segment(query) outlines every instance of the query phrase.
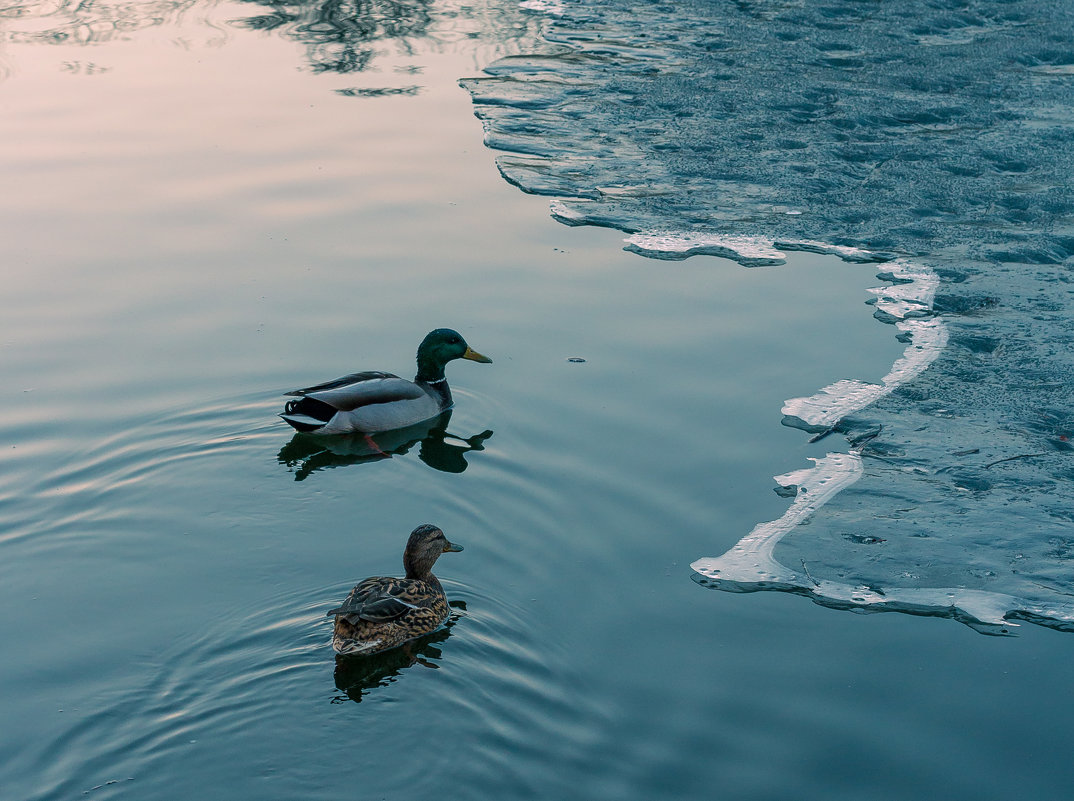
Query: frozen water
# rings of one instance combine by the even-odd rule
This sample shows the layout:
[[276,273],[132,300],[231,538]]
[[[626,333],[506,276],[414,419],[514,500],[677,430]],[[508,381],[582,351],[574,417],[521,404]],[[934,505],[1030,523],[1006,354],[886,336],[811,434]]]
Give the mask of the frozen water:
[[[1064,603],[1045,606],[1038,602],[999,593],[961,588],[944,589],[895,587],[883,588],[814,578],[804,558],[799,569],[791,569],[775,559],[774,550],[779,541],[843,489],[859,479],[863,470],[859,453],[831,453],[816,462],[815,468],[775,477],[777,483],[794,491],[795,499],[790,509],[777,520],[760,524],[722,557],[698,559],[692,566],[697,572],[695,579],[704,586],[736,592],[779,590],[805,595],[826,606],[871,611],[898,611],[921,615],[954,617],[984,633],[1006,633],[1014,624],[1008,619],[1014,615],[1026,620],[1074,623],[1074,604]],[[863,538],[863,544],[876,544],[876,538]]]
[[[1072,300],[1074,290],[1074,5],[1046,0],[812,4],[747,0],[733,4],[565,0],[549,20],[543,52],[501,59],[483,77],[465,80],[504,178],[528,192],[553,196],[552,215],[563,223],[611,226],[631,234],[627,248],[656,259],[720,254],[749,265],[779,264],[781,249],[817,250],[880,265],[873,316],[896,327],[907,350],[878,385],[848,378],[784,405],[784,422],[812,431],[841,431],[851,440],[856,480],[827,479],[844,491],[803,503],[801,492],[778,526],[763,524],[740,543],[747,550],[764,541],[766,578],[731,553],[696,563],[700,571],[720,565],[722,588],[750,586],[794,590],[828,604],[943,614],[989,628],[1015,617],[1066,629],[1074,626],[1074,516]],[[809,565],[807,573],[780,565]]]
[[671,233],[667,234],[636,234],[628,238],[626,249],[649,257],[663,259],[681,259],[696,255],[710,255],[734,259],[747,266],[757,266],[781,264],[785,262],[785,255],[774,247],[773,243],[761,237],[733,237],[724,235]]

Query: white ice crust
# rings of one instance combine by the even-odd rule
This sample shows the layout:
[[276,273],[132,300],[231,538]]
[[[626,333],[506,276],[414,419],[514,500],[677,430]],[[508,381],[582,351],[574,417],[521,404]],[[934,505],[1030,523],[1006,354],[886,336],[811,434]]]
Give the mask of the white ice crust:
[[666,259],[681,259],[696,255],[709,255],[732,259],[746,266],[778,265],[786,262],[786,254],[777,249],[773,241],[758,237],[734,237],[702,233],[639,233],[628,237],[626,249],[651,258]]
[[522,0],[519,4],[520,8],[556,17],[563,16],[565,9],[563,4],[558,0]]

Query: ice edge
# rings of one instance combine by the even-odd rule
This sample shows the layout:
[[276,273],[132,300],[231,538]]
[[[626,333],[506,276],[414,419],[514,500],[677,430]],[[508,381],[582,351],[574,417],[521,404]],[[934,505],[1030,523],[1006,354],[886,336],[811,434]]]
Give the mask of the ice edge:
[[563,4],[560,0],[521,0],[519,4],[520,8],[538,13],[543,13],[555,17],[562,17],[565,13],[565,8]]
[[[774,551],[779,541],[844,488],[858,480],[863,473],[860,449],[828,454],[811,467],[775,477],[780,486],[796,490],[793,503],[780,518],[759,524],[722,556],[702,558],[690,564],[700,585],[732,592],[774,590],[803,595],[824,606],[861,611],[896,611],[911,614],[952,618],[987,634],[1007,634],[1015,617],[1043,625],[1074,625],[1074,604],[1040,604],[1007,594],[960,588],[877,588],[814,579],[803,562],[801,570],[793,570],[775,560]],[[933,316],[933,303],[939,277],[928,266],[859,249],[810,241],[774,241],[761,237],[736,237],[699,233],[639,233],[626,238],[626,249],[654,259],[683,259],[695,255],[712,255],[732,259],[746,266],[784,264],[786,249],[832,254],[850,262],[886,262],[879,277],[891,285],[869,290],[875,297],[874,317],[896,326],[909,345],[879,384],[847,379],[828,385],[810,397],[788,399],[783,406],[784,424],[810,431],[829,431],[844,417],[870,404],[922,373],[937,357],[948,342],[948,330],[940,318]],[[567,211],[553,206],[553,217],[568,217]]]

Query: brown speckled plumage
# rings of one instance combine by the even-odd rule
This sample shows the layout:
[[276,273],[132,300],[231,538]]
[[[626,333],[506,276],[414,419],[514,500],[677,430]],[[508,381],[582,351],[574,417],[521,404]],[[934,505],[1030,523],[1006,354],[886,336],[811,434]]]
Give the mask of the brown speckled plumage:
[[462,547],[449,542],[438,527],[426,524],[418,527],[411,533],[404,554],[405,577],[370,577],[356,585],[341,606],[326,613],[335,617],[332,645],[335,651],[342,655],[374,653],[388,649],[434,630],[447,618],[449,608],[442,586],[430,570],[441,553],[452,551],[462,551]]

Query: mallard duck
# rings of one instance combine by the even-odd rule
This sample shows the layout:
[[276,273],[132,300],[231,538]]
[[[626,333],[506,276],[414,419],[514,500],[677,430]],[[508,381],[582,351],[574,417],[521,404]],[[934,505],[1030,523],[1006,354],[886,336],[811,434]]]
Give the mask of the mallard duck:
[[413,382],[385,372],[360,372],[318,385],[285,393],[301,399],[287,402],[282,418],[299,432],[325,434],[356,433],[368,434],[402,428],[435,417],[452,406],[452,398],[444,370],[447,362],[460,358],[482,363],[492,363],[491,359],[471,349],[460,334],[453,330],[442,328],[429,332],[417,350],[417,373]]
[[424,524],[413,530],[407,543],[403,558],[405,577],[370,577],[356,585],[341,606],[326,613],[335,618],[332,644],[335,651],[342,655],[372,654],[394,647],[406,641],[433,631],[446,619],[449,609],[443,588],[431,570],[438,557],[445,552],[459,552],[464,548],[448,541],[441,529],[434,525]]

